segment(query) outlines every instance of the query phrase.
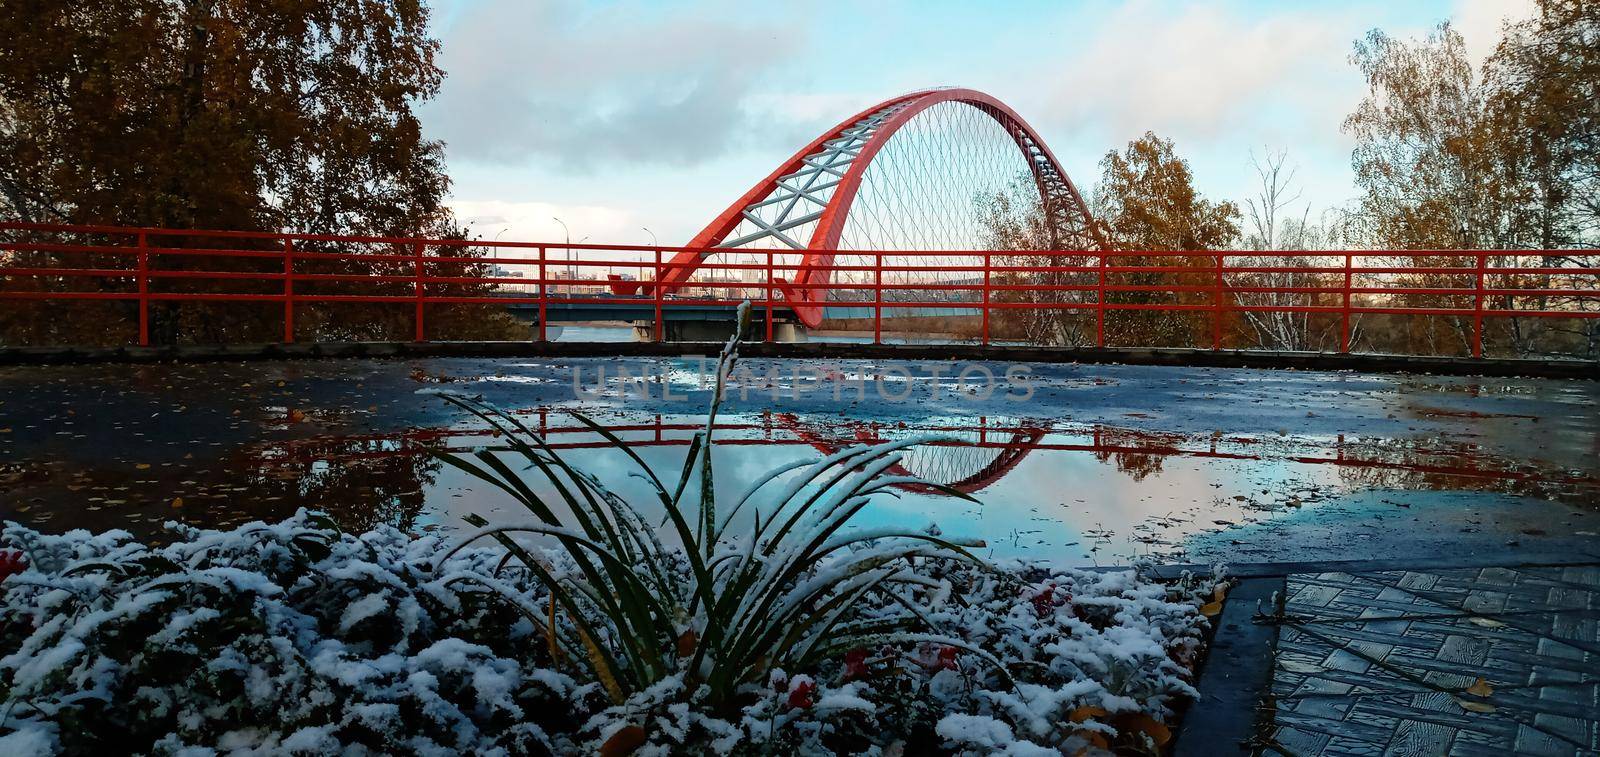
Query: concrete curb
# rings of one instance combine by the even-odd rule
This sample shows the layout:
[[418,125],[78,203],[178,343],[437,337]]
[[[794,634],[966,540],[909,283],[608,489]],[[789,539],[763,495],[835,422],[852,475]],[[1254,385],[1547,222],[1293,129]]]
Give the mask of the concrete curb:
[[[1413,356],[1161,348],[1152,349],[937,345],[860,344],[827,342],[791,343],[748,342],[740,348],[742,356],[762,358],[800,358],[991,361],[1248,368],[1505,377],[1530,377],[1600,380],[1600,362],[1422,357]],[[0,366],[120,363],[202,362],[336,358],[527,357],[650,357],[717,354],[723,345],[713,342],[365,342],[335,343],[97,348],[53,347],[0,347]]]
[[1196,683],[1200,696],[1183,715],[1172,751],[1173,757],[1208,757],[1212,755],[1250,755],[1260,723],[1260,703],[1270,691],[1278,630],[1276,626],[1256,624],[1253,618],[1258,606],[1270,609],[1273,597],[1285,597],[1286,578],[1247,578],[1230,591],[1221,613],[1215,620],[1207,654],[1198,672]]
[[[1544,567],[1600,564],[1600,554],[1573,552],[1502,552],[1497,554],[1438,557],[1275,562],[1261,563],[1225,563],[1225,576],[1238,579],[1277,578],[1304,573],[1340,572],[1353,573],[1398,570],[1437,570],[1500,567]],[[1200,577],[1211,577],[1213,566],[1198,564],[1165,564],[1150,567],[1149,574],[1157,579],[1175,579],[1186,573]],[[1088,569],[1099,571],[1127,570],[1127,566],[1107,566]]]

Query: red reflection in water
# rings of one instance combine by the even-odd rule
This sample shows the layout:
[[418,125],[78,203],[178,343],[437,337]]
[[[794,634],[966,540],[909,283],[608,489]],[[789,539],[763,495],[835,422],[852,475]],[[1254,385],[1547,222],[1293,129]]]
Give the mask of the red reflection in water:
[[[828,454],[852,445],[881,443],[916,435],[938,434],[951,437],[912,449],[892,474],[917,476],[969,493],[981,491],[1013,472],[1026,456],[1037,450],[1089,453],[1137,481],[1161,471],[1164,459],[1175,457],[1232,460],[1272,460],[1337,467],[1346,480],[1368,486],[1432,490],[1467,489],[1599,502],[1600,478],[1487,455],[1474,445],[1440,438],[1348,439],[1341,435],[1325,442],[1307,439],[1183,434],[1102,425],[1050,425],[979,417],[966,424],[914,424],[854,421],[818,422],[787,413],[761,413],[757,422],[719,422],[714,428],[720,446],[806,445]],[[378,434],[326,436],[275,442],[256,449],[256,460],[266,466],[311,460],[344,461],[419,454],[426,450],[463,452],[481,447],[461,440],[499,436],[495,429],[430,428]],[[647,421],[622,423],[607,427],[618,437],[639,447],[686,446],[704,424],[665,420],[659,414]],[[545,437],[558,450],[608,448],[611,444],[563,413],[531,410],[529,429]]]

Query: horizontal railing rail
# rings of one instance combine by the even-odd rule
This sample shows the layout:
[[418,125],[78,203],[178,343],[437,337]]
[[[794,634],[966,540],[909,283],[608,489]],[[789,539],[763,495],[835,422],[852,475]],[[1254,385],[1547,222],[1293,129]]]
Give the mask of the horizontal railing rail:
[[[1600,479],[1570,471],[1541,470],[1501,460],[1474,445],[1446,446],[1435,440],[1415,440],[1398,449],[1366,439],[1338,434],[1321,442],[1284,445],[1253,434],[1188,436],[1099,423],[1033,423],[1016,419],[979,416],[964,423],[890,423],[878,422],[812,425],[798,415],[765,411],[744,422],[715,422],[719,443],[735,446],[810,446],[829,454],[844,446],[885,443],[916,436],[939,437],[919,447],[929,451],[958,448],[1029,453],[1035,450],[1090,453],[1106,459],[1116,455],[1255,461],[1276,460],[1305,465],[1323,465],[1469,480],[1526,482],[1569,487],[1587,493],[1600,486]],[[262,465],[346,462],[415,455],[420,445],[438,451],[462,452],[497,448],[499,432],[493,428],[451,427],[286,439],[256,448]],[[659,414],[606,426],[609,433],[636,448],[689,446],[706,425]],[[525,412],[527,425],[557,450],[614,449],[614,443],[560,412],[540,408]],[[985,471],[998,479],[1010,469]]]
[[[1497,319],[1600,319],[1600,253],[1555,250],[1033,251],[837,251],[831,264],[804,263],[798,251],[366,236],[10,223],[0,223],[0,304],[100,301],[133,303],[140,345],[151,344],[152,306],[161,303],[263,303],[282,307],[282,342],[296,340],[296,308],[310,305],[389,304],[410,306],[414,340],[427,341],[429,309],[448,304],[535,308],[536,338],[545,340],[551,306],[630,306],[655,340],[666,339],[668,316],[676,309],[731,307],[748,300],[762,317],[764,339],[774,339],[774,323],[811,307],[870,314],[846,319],[870,324],[873,342],[884,339],[886,318],[894,323],[930,311],[975,321],[972,342],[1013,340],[1014,319],[1069,316],[1093,320],[1091,345],[1108,346],[1107,318],[1152,312],[1210,321],[1191,345],[1222,349],[1257,318],[1273,314],[1332,319],[1326,327],[1339,352],[1348,352],[1362,317],[1451,318],[1476,358],[1484,353],[1485,322]],[[686,282],[655,286],[683,266],[694,270]],[[671,258],[684,251],[702,253],[699,262],[675,263]]]

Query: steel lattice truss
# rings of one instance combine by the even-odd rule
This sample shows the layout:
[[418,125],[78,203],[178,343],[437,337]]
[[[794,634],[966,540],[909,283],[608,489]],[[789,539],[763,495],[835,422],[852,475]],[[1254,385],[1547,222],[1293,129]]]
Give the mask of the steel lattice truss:
[[[802,321],[815,327],[823,316],[818,302],[859,300],[870,296],[859,290],[829,288],[829,282],[870,277],[870,272],[835,277],[826,266],[870,264],[869,259],[845,251],[861,251],[895,256],[892,265],[919,269],[884,274],[884,283],[903,285],[895,294],[907,301],[940,300],[946,293],[908,289],[910,282],[939,282],[938,266],[974,265],[958,256],[918,256],[913,253],[984,249],[983,203],[1000,193],[1022,189],[1045,210],[1054,250],[1104,250],[1081,196],[1037,134],[1008,107],[986,94],[962,88],[920,91],[884,102],[844,121],[805,147],[721,214],[686,246],[706,251],[680,253],[662,279],[665,284],[690,283],[696,264],[710,255],[725,255],[755,271],[775,249],[774,263],[795,286],[788,294],[803,304],[794,308]],[[972,271],[948,277],[972,279]]]
[[[1026,426],[1013,419],[998,421],[994,430],[941,431],[946,443],[917,445],[904,450],[902,460],[888,471],[892,475],[904,476],[941,484],[965,493],[976,493],[1008,475],[1046,437],[1043,429]],[[852,436],[825,433],[809,427],[792,414],[781,414],[777,420],[804,441],[825,454],[833,454],[848,446],[881,443],[924,433],[916,430],[860,426]],[[898,487],[912,491],[926,491],[927,487],[909,482]]]
[[807,250],[807,245],[790,236],[796,229],[815,226],[826,210],[835,191],[844,180],[850,167],[877,130],[896,113],[909,106],[902,101],[883,108],[857,121],[835,138],[825,141],[820,149],[801,158],[802,167],[779,178],[769,196],[740,210],[741,219],[732,238],[719,242],[714,246],[726,248],[761,248],[773,242],[795,250]]

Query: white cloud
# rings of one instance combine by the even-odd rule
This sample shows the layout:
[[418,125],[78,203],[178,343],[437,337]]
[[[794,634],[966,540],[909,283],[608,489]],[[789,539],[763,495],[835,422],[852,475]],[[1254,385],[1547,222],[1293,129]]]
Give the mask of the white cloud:
[[[1098,156],[1149,129],[1176,140],[1204,193],[1213,198],[1239,198],[1254,188],[1248,151],[1284,147],[1299,165],[1313,211],[1342,203],[1351,192],[1350,139],[1339,128],[1366,88],[1348,60],[1353,41],[1375,26],[1401,38],[1418,38],[1449,16],[1480,59],[1494,48],[1502,17],[1524,15],[1534,0],[1437,0],[1431,3],[1277,4],[1241,0],[1204,4],[1162,0],[1069,4],[1049,13],[891,3],[801,5],[647,5],[628,0],[591,6],[575,0],[481,0],[457,4],[439,29],[448,76],[440,97],[422,115],[431,135],[446,139],[458,197],[518,200],[510,209],[479,202],[455,202],[460,217],[501,215],[510,227],[502,239],[561,239],[562,231],[548,216],[561,215],[579,238],[644,244],[647,224],[667,243],[680,243],[793,150],[852,113],[913,86],[971,85],[1004,99],[1041,130],[1083,190],[1093,186]],[[484,220],[473,231],[490,237],[502,227]],[[906,28],[904,15],[912,11],[928,20]]]
[[572,243],[587,238],[589,243],[623,243],[619,240],[633,240],[632,244],[643,244],[647,242],[634,213],[616,208],[587,205],[566,205],[546,202],[489,200],[485,201],[455,200],[448,203],[473,238],[509,240],[564,240],[567,233],[560,224],[566,223],[572,234]]
[[1452,24],[1462,35],[1468,54],[1479,64],[1492,54],[1502,35],[1502,27],[1505,22],[1530,18],[1536,11],[1535,0],[1458,0],[1455,11],[1452,15]]
[[433,135],[446,140],[450,159],[515,165],[540,160],[587,171],[612,161],[674,165],[692,164],[720,155],[750,129],[746,102],[755,83],[797,49],[796,31],[788,24],[768,26],[724,20],[738,15],[715,8],[661,11],[630,3],[585,8],[572,0],[492,0],[463,8],[442,35],[441,63],[448,75],[438,99],[427,106],[426,121]]
[[1094,124],[1117,135],[1136,135],[1148,129],[1211,138],[1259,117],[1262,108],[1277,100],[1312,108],[1331,94],[1324,89],[1331,61],[1344,61],[1351,39],[1348,29],[1321,13],[1251,13],[1216,5],[1177,6],[1153,2],[1131,2],[1111,13],[1094,28],[1077,30],[1074,36],[1086,42],[1051,64],[1047,98],[1039,105],[1040,119],[1063,124]]

